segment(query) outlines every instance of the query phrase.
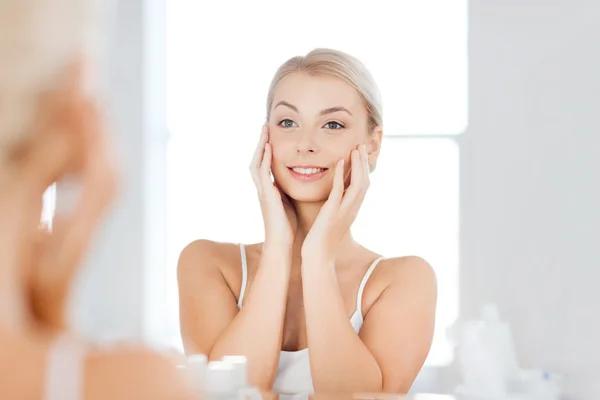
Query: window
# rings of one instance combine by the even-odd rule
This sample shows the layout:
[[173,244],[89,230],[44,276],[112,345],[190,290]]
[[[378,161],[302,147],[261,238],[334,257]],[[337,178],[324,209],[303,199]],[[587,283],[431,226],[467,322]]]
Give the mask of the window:
[[387,256],[417,254],[428,260],[436,270],[439,284],[439,300],[436,335],[428,363],[439,365],[450,361],[451,349],[445,339],[445,329],[458,315],[458,237],[459,147],[453,137],[465,130],[467,118],[467,0],[445,0],[346,2],[341,1],[289,3],[272,0],[225,3],[169,0],[167,14],[167,118],[170,135],[168,146],[168,268],[166,272],[168,325],[173,343],[179,343],[178,303],[175,268],[179,252],[190,241],[200,238],[236,242],[261,241],[263,233],[261,215],[248,167],[264,118],[267,89],[276,68],[288,58],[305,53],[315,47],[331,47],[353,54],[363,61],[373,74],[382,92],[384,103],[385,137],[377,170],[372,176],[372,186],[352,231],[359,241]]

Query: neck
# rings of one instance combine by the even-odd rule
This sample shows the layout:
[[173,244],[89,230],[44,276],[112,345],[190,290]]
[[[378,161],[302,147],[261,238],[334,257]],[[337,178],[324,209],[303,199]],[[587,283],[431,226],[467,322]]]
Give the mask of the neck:
[[[292,202],[295,209],[298,223],[293,251],[294,255],[295,264],[300,265],[301,261],[301,250],[305,239],[312,227],[325,201],[317,202],[300,202],[293,200]],[[350,254],[350,250],[359,245],[353,239],[350,230],[345,236],[338,250],[338,254]]]

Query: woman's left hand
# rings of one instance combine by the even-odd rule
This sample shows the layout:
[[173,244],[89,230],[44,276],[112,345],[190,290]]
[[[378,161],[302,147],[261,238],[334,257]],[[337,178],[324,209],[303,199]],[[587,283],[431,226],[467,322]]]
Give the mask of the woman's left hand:
[[357,149],[353,150],[350,157],[351,163],[351,178],[349,187],[344,191],[344,160],[339,160],[336,166],[333,186],[328,199],[321,209],[318,216],[303,243],[301,254],[303,260],[309,259],[330,262],[334,260],[340,244],[349,231],[358,213],[370,184],[368,163],[365,145],[359,145]]

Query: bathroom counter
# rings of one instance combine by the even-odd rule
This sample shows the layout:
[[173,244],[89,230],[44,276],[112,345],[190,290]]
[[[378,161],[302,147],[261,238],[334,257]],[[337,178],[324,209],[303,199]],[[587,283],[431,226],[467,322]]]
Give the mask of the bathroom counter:
[[370,393],[348,394],[324,394],[322,393],[309,395],[303,394],[295,394],[297,395],[287,394],[263,393],[262,396],[263,400],[301,400],[305,399],[310,400],[458,400],[454,396],[438,394],[417,394],[401,395],[386,393]]

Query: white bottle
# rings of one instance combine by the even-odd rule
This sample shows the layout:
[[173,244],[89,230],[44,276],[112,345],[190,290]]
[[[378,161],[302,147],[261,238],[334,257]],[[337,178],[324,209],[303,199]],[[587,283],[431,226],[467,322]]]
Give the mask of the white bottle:
[[236,390],[242,390],[247,388],[247,358],[244,356],[225,356],[221,358],[223,362],[227,363],[233,367],[234,383],[233,383]]
[[499,312],[497,306],[493,304],[487,304],[482,307],[481,313],[483,321],[485,325],[485,329],[486,339],[490,348],[493,352],[495,358],[499,364],[503,378],[507,382],[514,381],[519,379],[520,369],[518,362],[514,343],[510,327],[508,323],[500,319]]
[[208,361],[207,356],[203,354],[198,354],[189,356],[186,366],[186,373],[189,380],[191,386],[197,394],[203,393],[205,385],[205,381]]
[[502,375],[501,370],[486,339],[484,324],[480,321],[473,321],[465,324],[461,330],[458,360],[460,366],[463,383],[456,390],[458,395],[477,397],[478,396],[488,399],[499,400],[504,399],[507,394],[507,387]]
[[239,393],[235,386],[234,366],[229,363],[222,361],[210,361],[208,365],[205,378],[205,394],[207,399],[212,400],[237,400],[239,397]]

